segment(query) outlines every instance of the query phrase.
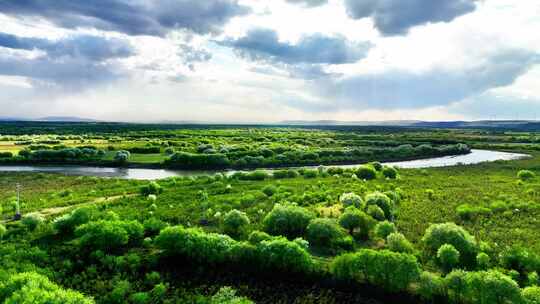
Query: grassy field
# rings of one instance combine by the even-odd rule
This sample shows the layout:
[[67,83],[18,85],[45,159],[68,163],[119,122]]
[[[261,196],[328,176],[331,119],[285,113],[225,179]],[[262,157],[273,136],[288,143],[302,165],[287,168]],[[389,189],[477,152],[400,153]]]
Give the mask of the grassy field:
[[[225,286],[229,286],[258,303],[384,303],[388,302],[417,303],[423,301],[437,303],[526,303],[521,293],[536,286],[535,276],[540,269],[540,240],[538,220],[540,213],[540,154],[533,144],[507,143],[505,149],[531,154],[528,159],[439,168],[398,170],[397,178],[385,177],[383,168],[376,171],[373,164],[374,178],[359,178],[361,170],[304,170],[279,178],[263,173],[169,178],[156,182],[32,173],[0,173],[0,195],[3,223],[7,228],[0,251],[0,257],[7,265],[0,268],[0,278],[8,278],[11,274],[33,269],[53,279],[56,283],[94,297],[97,303],[211,303],[212,295]],[[341,199],[345,193],[354,193],[366,202],[373,193],[385,193],[395,207],[395,218],[389,217],[383,211],[382,220],[366,206],[358,208],[367,214],[371,225],[367,231],[353,229],[352,237],[339,229],[335,242],[318,245],[309,228],[300,235],[310,243],[293,238],[256,242],[250,234],[268,230],[267,220],[279,205],[299,208],[315,217],[310,223],[320,220],[334,229],[348,210]],[[374,254],[399,254],[391,258],[413,259],[417,265],[405,272],[418,273],[403,285],[391,285],[387,279],[354,277],[353,282],[336,278],[335,263],[349,255]],[[485,254],[490,263],[463,261],[449,269],[442,265],[439,257],[430,252],[424,236],[433,224],[454,222],[471,235],[477,253]],[[211,250],[219,243],[199,244],[206,249],[194,256],[173,254],[159,238],[168,231],[166,226],[175,226],[177,233],[187,233],[193,242],[224,240],[232,249]],[[297,254],[283,259],[280,263],[302,257],[285,269],[308,263],[310,271],[288,272],[278,263],[269,268],[259,268],[251,264],[249,250],[262,250],[257,254],[264,254],[270,244],[285,246]],[[404,249],[392,249],[390,239],[380,235],[384,218],[392,221],[405,240]],[[464,268],[463,276],[479,276],[463,294],[449,283],[451,276],[461,275],[451,269]],[[21,185],[23,222],[12,222],[16,183]],[[139,225],[144,234],[118,248],[115,231],[137,231]],[[491,277],[511,290],[489,297],[500,288],[487,288],[480,278]],[[237,235],[227,228],[228,216],[236,212],[243,228]],[[82,221],[67,232],[58,223],[67,220]],[[396,267],[389,269],[375,269],[377,275],[390,270],[389,278],[400,277]],[[162,154],[146,154],[137,161],[154,162]],[[221,253],[230,252],[225,261],[215,263],[207,262]],[[530,170],[531,178],[517,178],[520,170]],[[88,225],[99,227],[84,234],[81,229]],[[136,297],[154,297],[152,301],[137,302]],[[472,146],[486,144],[477,138]],[[101,244],[98,237],[113,238]],[[281,221],[280,228],[294,223]],[[512,247],[527,252],[518,254]],[[487,302],[477,301],[480,294]]]

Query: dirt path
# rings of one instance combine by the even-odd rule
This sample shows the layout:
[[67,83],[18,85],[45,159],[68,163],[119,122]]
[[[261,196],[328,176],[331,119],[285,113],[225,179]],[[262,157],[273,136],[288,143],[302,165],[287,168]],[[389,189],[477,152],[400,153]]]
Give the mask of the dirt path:
[[[74,209],[85,206],[107,202],[112,202],[124,198],[137,196],[139,194],[128,194],[124,195],[120,195],[108,197],[99,197],[87,202],[66,206],[58,207],[54,207],[46,208],[27,213],[28,214],[36,214],[40,215],[44,217],[50,217],[64,212],[70,209]],[[4,220],[0,222],[1,223],[5,223],[11,220]]]

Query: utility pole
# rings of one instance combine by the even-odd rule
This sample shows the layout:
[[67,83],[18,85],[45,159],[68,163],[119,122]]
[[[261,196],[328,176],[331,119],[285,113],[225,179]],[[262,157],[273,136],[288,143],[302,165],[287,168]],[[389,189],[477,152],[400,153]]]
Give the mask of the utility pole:
[[14,220],[19,220],[21,219],[20,206],[20,191],[21,187],[20,183],[17,183],[16,186],[17,193],[16,208],[16,214],[15,212]]

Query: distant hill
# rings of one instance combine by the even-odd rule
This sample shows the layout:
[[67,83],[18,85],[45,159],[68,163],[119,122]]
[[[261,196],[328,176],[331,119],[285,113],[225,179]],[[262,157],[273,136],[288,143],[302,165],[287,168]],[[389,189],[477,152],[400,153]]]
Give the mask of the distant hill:
[[281,121],[279,124],[297,126],[370,126],[393,127],[405,127],[428,128],[495,128],[502,129],[525,130],[540,130],[540,121],[514,120],[490,120],[468,121],[428,121],[406,120],[384,121],[347,121],[325,120],[313,121],[293,120]]

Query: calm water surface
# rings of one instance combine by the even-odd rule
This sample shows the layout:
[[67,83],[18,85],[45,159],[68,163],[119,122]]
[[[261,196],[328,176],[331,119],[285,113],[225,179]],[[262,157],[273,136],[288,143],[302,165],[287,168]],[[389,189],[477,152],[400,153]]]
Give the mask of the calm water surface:
[[[112,168],[77,166],[55,166],[33,165],[22,165],[20,166],[0,166],[0,172],[30,172],[57,173],[68,175],[83,176],[108,177],[143,180],[151,180],[160,179],[177,176],[192,176],[209,175],[219,173],[231,174],[237,171],[229,170],[214,170],[210,171],[190,170],[147,169],[127,168]],[[500,160],[512,160],[530,157],[529,155],[523,154],[473,149],[470,154],[464,155],[439,157],[435,158],[417,160],[383,163],[386,165],[391,165],[402,168],[423,168],[452,166],[460,164],[475,164]],[[354,165],[338,165],[333,167],[353,168],[361,164]]]

